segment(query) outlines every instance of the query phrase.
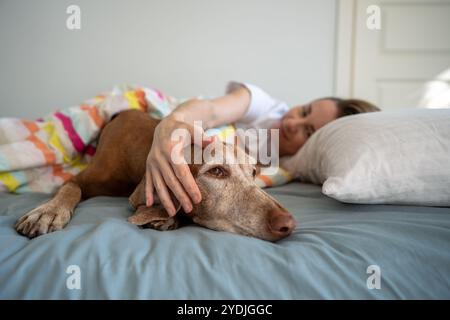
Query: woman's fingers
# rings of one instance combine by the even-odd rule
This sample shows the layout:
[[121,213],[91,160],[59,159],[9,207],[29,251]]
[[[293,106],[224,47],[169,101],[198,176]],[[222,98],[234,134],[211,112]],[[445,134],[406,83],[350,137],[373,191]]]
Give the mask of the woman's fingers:
[[169,216],[173,216],[177,213],[171,199],[165,182],[160,172],[156,168],[152,167],[151,169],[151,173],[153,178],[154,186],[155,187],[161,202],[164,207],[169,215]]
[[187,193],[192,201],[197,204],[201,201],[201,194],[197,184],[187,164],[184,159],[184,163],[178,164],[172,164],[173,171]]
[[[177,162],[172,162],[172,167],[175,174],[194,203],[198,204],[201,200],[201,194],[197,184],[184,158],[183,158]],[[202,148],[204,148],[215,141],[215,136],[206,136],[202,127],[197,125],[187,125],[188,130],[191,136],[191,140],[190,142],[198,145]],[[198,137],[202,138],[199,141]],[[191,159],[192,162],[194,159]]]
[[161,172],[166,184],[170,189],[173,193],[182,206],[185,212],[187,213],[191,212],[193,207],[190,199],[188,195],[183,188],[179,180],[175,175],[172,168],[168,162],[160,162],[160,166]]
[[[171,166],[171,172],[174,172],[177,179],[189,196],[189,200],[191,199],[195,203],[199,203],[201,200],[201,194],[196,182],[183,155],[183,151],[178,149],[178,152],[172,153],[169,162]],[[183,128],[187,129],[186,134],[181,138],[184,140],[177,142],[182,144],[182,147],[189,146],[192,142],[204,147],[215,140],[205,136],[203,129],[201,126],[185,124]],[[192,206],[190,200],[188,205]],[[186,204],[182,204],[184,208]]]

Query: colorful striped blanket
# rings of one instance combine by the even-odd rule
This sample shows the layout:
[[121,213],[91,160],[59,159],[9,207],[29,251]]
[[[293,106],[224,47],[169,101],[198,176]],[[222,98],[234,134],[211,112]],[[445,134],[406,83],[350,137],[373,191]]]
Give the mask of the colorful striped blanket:
[[[117,86],[111,91],[97,96],[80,105],[61,110],[34,121],[12,118],[0,118],[0,191],[17,193],[34,192],[52,193],[66,181],[70,179],[85,168],[95,153],[97,139],[102,128],[116,113],[131,109],[137,109],[147,113],[156,118],[161,118],[169,114],[177,105],[183,101],[167,95],[156,89],[126,86]],[[259,175],[256,182],[262,187],[281,185],[292,180],[291,174],[280,168],[275,175]],[[206,130],[206,135],[216,135],[222,140],[227,140],[230,135],[234,135],[235,129],[233,125]]]

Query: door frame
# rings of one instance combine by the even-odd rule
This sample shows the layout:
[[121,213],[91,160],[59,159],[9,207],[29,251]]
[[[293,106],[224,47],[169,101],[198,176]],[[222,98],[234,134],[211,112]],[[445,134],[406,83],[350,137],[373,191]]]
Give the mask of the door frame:
[[357,0],[337,0],[335,39],[335,59],[334,94],[339,97],[350,98],[354,96],[354,88],[353,84],[354,78],[355,47],[356,31],[356,26]]

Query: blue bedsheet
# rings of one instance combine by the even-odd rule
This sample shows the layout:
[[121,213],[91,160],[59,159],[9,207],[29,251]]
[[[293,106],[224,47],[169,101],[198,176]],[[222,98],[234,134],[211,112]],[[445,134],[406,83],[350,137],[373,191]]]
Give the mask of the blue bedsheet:
[[[319,186],[296,183],[267,190],[295,215],[298,225],[293,235],[276,243],[190,226],[167,232],[140,229],[125,220],[131,213],[126,198],[97,197],[79,205],[73,219],[64,230],[30,240],[17,234],[13,228],[16,219],[50,197],[42,194],[16,195],[0,194],[0,299],[294,299],[415,299],[450,298],[450,208],[343,204],[321,194]],[[369,289],[367,283],[369,265],[377,265],[381,272],[381,289]],[[70,265],[79,266],[81,289],[67,289],[66,282],[71,275],[65,272]]]

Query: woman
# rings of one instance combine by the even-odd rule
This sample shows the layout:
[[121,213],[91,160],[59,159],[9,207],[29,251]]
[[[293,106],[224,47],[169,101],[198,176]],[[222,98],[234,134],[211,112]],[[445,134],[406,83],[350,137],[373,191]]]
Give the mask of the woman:
[[[307,104],[289,108],[286,103],[276,100],[261,89],[251,84],[231,82],[228,86],[224,96],[208,100],[193,99],[181,104],[168,116],[161,121],[155,130],[153,143],[147,159],[146,184],[146,190],[147,206],[151,206],[154,200],[153,191],[157,193],[163,205],[171,216],[175,215],[176,211],[169,194],[169,188],[183,207],[184,211],[188,213],[192,211],[192,203],[200,203],[201,195],[187,164],[175,164],[171,159],[175,145],[171,140],[171,133],[177,129],[186,129],[192,136],[201,134],[203,147],[212,142],[215,138],[203,136],[204,130],[235,122],[237,128],[248,129],[279,129],[279,156],[289,156],[294,154],[304,145],[311,135],[326,124],[340,117],[365,112],[380,111],[377,107],[368,102],[354,99],[346,100],[335,98],[324,98],[313,101]],[[194,125],[194,121],[201,121],[201,126]]]

